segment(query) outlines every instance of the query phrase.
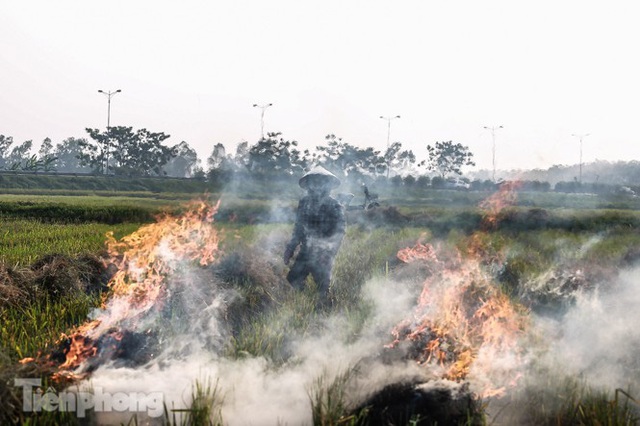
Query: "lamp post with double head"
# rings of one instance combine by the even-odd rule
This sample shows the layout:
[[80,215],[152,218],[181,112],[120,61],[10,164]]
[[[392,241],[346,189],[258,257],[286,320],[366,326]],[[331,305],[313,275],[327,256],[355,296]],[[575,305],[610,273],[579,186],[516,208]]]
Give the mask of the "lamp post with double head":
[[[395,116],[380,116],[380,118],[386,120],[387,122],[387,152],[384,154],[387,154],[390,147],[390,136],[391,122],[392,120],[401,118],[400,114]],[[389,165],[390,160],[391,159],[387,158],[387,178],[388,180],[390,169],[390,163]]]
[[267,103],[269,104],[263,104],[261,105],[257,104],[253,104],[253,107],[257,107],[261,109],[261,139],[264,139],[264,118],[265,110],[269,107],[273,105],[272,103]]
[[491,131],[492,135],[492,162],[493,170],[492,179],[495,184],[496,180],[496,149],[495,134],[496,130],[503,128],[502,124],[499,126],[484,126],[484,129],[487,129]]
[[388,131],[387,134],[387,149],[389,148],[390,144],[390,134],[391,122],[392,120],[401,118],[401,116],[399,115],[395,115],[397,116],[391,117],[380,116],[380,118],[386,120],[387,122]]
[[110,129],[110,119],[111,99],[114,95],[122,91],[118,89],[114,91],[108,91],[98,90],[98,92],[107,96],[108,101],[107,116],[107,141],[104,143],[108,146],[104,147],[105,151],[105,163],[103,173],[108,173],[108,165],[109,145],[108,147],[110,135],[109,133]]

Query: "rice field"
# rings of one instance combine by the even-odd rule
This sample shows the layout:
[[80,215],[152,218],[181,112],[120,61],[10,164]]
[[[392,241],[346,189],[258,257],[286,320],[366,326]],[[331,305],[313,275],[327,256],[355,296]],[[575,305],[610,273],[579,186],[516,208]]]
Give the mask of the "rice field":
[[[537,211],[533,217],[528,206],[515,209],[502,228],[478,230],[481,218],[472,206],[446,208],[439,197],[436,206],[424,201],[394,199],[397,211],[392,215],[363,218],[359,212],[354,213],[335,265],[333,285],[335,308],[343,314],[341,337],[348,340],[360,336],[373,314],[373,306],[360,296],[367,282],[399,279],[397,251],[420,242],[431,242],[448,252],[468,256],[470,248],[482,247],[487,269],[495,273],[496,283],[516,302],[544,297],[544,308],[566,307],[566,299],[554,298],[556,287],[541,296],[540,285],[581,279],[585,282],[613,276],[613,270],[629,267],[640,258],[640,235],[636,210],[548,209],[542,217]],[[230,359],[265,358],[277,369],[288,362],[288,337],[292,334],[310,336],[315,334],[325,314],[316,309],[313,282],[303,293],[289,293],[273,287],[271,283],[283,281],[285,269],[280,260],[283,247],[292,229],[286,214],[271,223],[252,223],[258,218],[272,217],[273,206],[266,202],[234,199],[226,208],[222,206],[219,226],[223,231],[221,263],[215,271],[241,295],[229,318],[237,327],[224,355]],[[74,211],[109,211],[112,216],[123,216],[114,222],[49,220],[38,217],[20,217],[18,208],[6,208],[0,216],[0,262],[11,279],[31,279],[26,271],[43,256],[58,254],[73,259],[89,254],[99,256],[105,249],[105,234],[111,231],[118,239],[140,228],[146,221],[129,221],[129,208],[143,209],[152,215],[166,209],[180,210],[182,201],[121,197],[42,196],[20,197],[0,195],[0,206],[63,206]],[[67,293],[75,296],[31,298],[18,305],[0,303],[0,377],[5,383],[18,371],[17,360],[54,348],[59,336],[84,320],[90,310],[101,303],[102,294]],[[546,371],[540,375],[550,381],[545,387],[538,382],[526,386],[518,397],[533,424],[637,424],[638,412],[633,398],[640,389],[593,389],[587,384]],[[347,372],[342,375],[317,380],[309,395],[314,424],[367,424],[366,417],[350,411],[346,390],[355,372]],[[197,395],[191,414],[192,424],[208,424],[209,418],[225,424],[217,408],[222,404],[216,384],[194,383]],[[493,423],[482,407],[470,414],[466,424]],[[46,424],[56,424],[61,418],[43,414],[34,421]],[[280,215],[296,203],[286,200],[276,206]],[[185,422],[185,417],[166,415],[167,425]],[[1,401],[10,401],[12,389],[0,387]],[[24,424],[30,424],[35,419],[17,418]],[[406,424],[420,424],[418,417]],[[73,418],[65,417],[65,422],[74,422]],[[532,225],[532,218],[541,220]]]
[[106,233],[113,232],[116,239],[133,232],[140,227],[141,223],[124,223],[116,225],[111,225],[99,223],[84,223],[74,224],[48,223],[36,220],[9,218],[0,221],[0,262],[16,268],[29,266],[42,256],[50,254],[60,254],[75,256],[85,253],[99,253],[105,249]]

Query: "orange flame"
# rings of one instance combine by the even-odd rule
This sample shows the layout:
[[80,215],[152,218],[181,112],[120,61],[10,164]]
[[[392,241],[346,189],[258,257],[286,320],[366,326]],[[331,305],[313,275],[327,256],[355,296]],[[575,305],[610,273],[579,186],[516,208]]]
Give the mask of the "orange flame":
[[[416,358],[419,364],[436,365],[444,369],[443,378],[454,380],[464,380],[471,372],[480,350],[498,354],[508,351],[517,350],[517,341],[524,327],[524,317],[505,296],[494,286],[483,272],[478,261],[468,260],[455,265],[453,269],[438,270],[426,280],[412,319],[404,321],[393,330],[395,341],[388,347],[394,347],[402,341],[408,341],[422,348]],[[415,249],[405,249],[401,251],[400,258],[412,261],[434,261],[435,257],[431,249],[426,249],[424,244],[418,244]]]
[[[201,201],[191,203],[186,212],[177,217],[167,214],[158,218],[156,223],[143,226],[137,231],[117,242],[111,233],[106,234],[110,261],[119,269],[108,284],[111,290],[109,299],[104,301],[103,308],[97,318],[76,328],[69,338],[70,346],[65,354],[66,360],[59,368],[65,370],[74,370],[86,360],[96,355],[98,350],[96,343],[101,336],[108,332],[117,340],[123,335],[118,331],[123,322],[134,323],[146,313],[161,303],[166,294],[165,278],[176,273],[185,261],[196,262],[202,266],[208,266],[218,257],[220,237],[217,230],[212,226],[213,218],[219,206],[219,202],[214,205]],[[56,377],[68,379],[69,374],[60,373]]]
[[[428,244],[418,243],[413,247],[400,250],[396,256],[404,263],[423,262],[431,274],[424,282],[413,316],[397,325],[392,332],[394,341],[386,347],[396,347],[402,342],[408,342],[411,349],[410,355],[420,364],[434,366],[442,369],[442,377],[451,380],[464,380],[473,375],[491,375],[492,360],[498,360],[513,354],[518,358],[520,350],[517,344],[526,326],[525,312],[510,301],[492,281],[482,267],[484,255],[490,251],[483,244],[482,232],[470,236],[467,253],[473,257],[463,259],[459,252],[454,260],[443,261],[439,259],[434,247]],[[499,191],[479,204],[484,214],[481,226],[485,232],[495,228],[503,209],[515,203],[517,183],[502,184]],[[484,397],[500,395],[505,391],[501,383],[490,383],[480,394]],[[516,377],[506,381],[511,385],[517,381]]]
[[494,229],[499,221],[499,214],[506,208],[515,205],[517,198],[516,190],[523,184],[519,181],[512,181],[500,184],[498,191],[485,199],[478,205],[483,212],[483,220],[481,225],[483,229]]
[[83,360],[96,355],[97,350],[90,338],[86,337],[79,333],[74,333],[70,339],[70,346],[68,351],[66,354],[66,361],[59,366],[62,369],[70,368],[78,364]]

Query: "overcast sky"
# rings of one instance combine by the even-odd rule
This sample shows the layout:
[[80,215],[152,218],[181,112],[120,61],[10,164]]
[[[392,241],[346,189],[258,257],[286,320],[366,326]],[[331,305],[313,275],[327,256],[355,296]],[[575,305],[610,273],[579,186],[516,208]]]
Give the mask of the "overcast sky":
[[56,144],[68,137],[87,137],[85,127],[106,128],[108,99],[97,91],[123,90],[111,99],[111,126],[124,125],[170,134],[169,144],[187,141],[204,161],[218,141],[231,150],[241,141],[256,142],[260,137],[260,109],[251,105],[273,103],[265,112],[265,131],[281,131],[286,139],[297,140],[303,148],[314,148],[331,132],[356,146],[386,148],[388,123],[379,116],[402,116],[391,122],[391,141],[399,141],[425,159],[427,144],[449,140],[469,146],[478,165],[473,169],[492,168],[492,135],[483,127],[505,126],[495,133],[497,169],[527,169],[579,163],[579,140],[571,134],[591,134],[583,139],[583,160],[640,160],[639,128],[640,71],[637,5],[632,1],[493,1],[270,0],[198,1],[0,0],[0,132],[20,143],[31,138],[36,149],[46,136]]

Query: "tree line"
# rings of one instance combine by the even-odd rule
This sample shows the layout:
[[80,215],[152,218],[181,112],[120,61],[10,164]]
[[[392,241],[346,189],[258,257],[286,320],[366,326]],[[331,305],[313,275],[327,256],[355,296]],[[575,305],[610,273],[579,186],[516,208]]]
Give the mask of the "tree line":
[[[86,128],[87,138],[70,137],[54,145],[50,138],[45,138],[36,153],[32,153],[33,141],[16,144],[12,137],[0,134],[0,171],[49,172],[104,175],[124,177],[163,177],[194,178],[224,185],[236,178],[261,180],[278,179],[295,180],[313,165],[322,165],[342,178],[356,182],[375,181],[395,186],[477,190],[486,191],[495,190],[499,183],[489,179],[470,178],[475,172],[462,177],[464,167],[474,165],[472,152],[464,145],[449,140],[427,145],[427,158],[419,160],[412,150],[404,149],[402,142],[393,142],[383,151],[368,147],[363,148],[345,141],[334,134],[327,135],[322,144],[312,149],[301,150],[297,141],[285,139],[280,132],[271,132],[253,144],[246,141],[238,144],[234,152],[229,152],[223,143],[216,143],[203,164],[195,150],[185,140],[173,146],[165,144],[170,136],[162,132],[156,132],[124,126],[117,126],[102,130]],[[589,179],[589,183],[578,182],[577,177],[569,178],[573,170],[571,166],[554,166],[547,170],[514,171],[511,178],[505,174],[505,180],[520,180],[519,190],[542,192],[571,192],[640,194],[640,162],[631,161],[622,163],[596,162],[585,167],[585,174]]]
[[297,141],[285,139],[280,132],[269,133],[254,144],[243,141],[232,154],[222,143],[216,143],[206,161],[205,169],[195,150],[184,141],[172,146],[165,145],[170,135],[145,129],[135,130],[131,127],[117,126],[103,130],[87,128],[88,138],[70,137],[55,145],[49,138],[44,139],[37,153],[32,153],[33,142],[29,140],[17,145],[11,136],[0,135],[0,170],[43,172],[87,173],[133,177],[164,176],[193,178],[230,179],[234,174],[239,173],[260,177],[265,175],[298,176],[312,165],[320,164],[340,176],[356,179],[383,177],[387,179],[402,176],[418,176],[430,173],[441,179],[461,175],[463,166],[474,166],[473,154],[466,146],[450,141],[437,142],[433,145],[427,145],[428,157],[420,162],[412,151],[404,148],[401,142],[393,142],[383,151],[353,145],[332,134],[326,136],[323,144],[312,150],[301,150]]

